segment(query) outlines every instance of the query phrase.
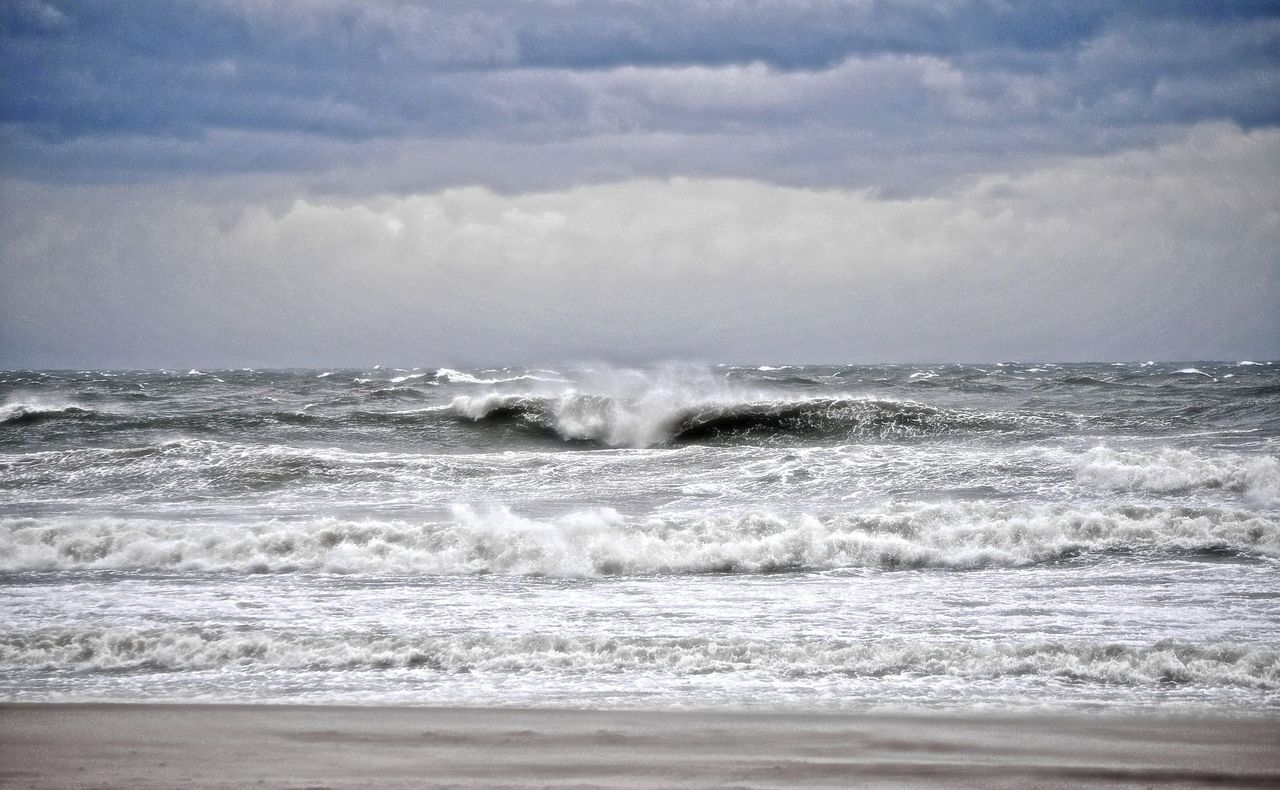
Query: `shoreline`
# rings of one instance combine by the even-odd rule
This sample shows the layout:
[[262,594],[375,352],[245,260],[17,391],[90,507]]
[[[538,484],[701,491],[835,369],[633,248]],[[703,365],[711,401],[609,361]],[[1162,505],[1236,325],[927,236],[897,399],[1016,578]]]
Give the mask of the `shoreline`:
[[1089,714],[1076,712],[872,713],[719,710],[697,711],[410,707],[220,703],[59,703],[0,703],[0,786],[25,788],[298,787],[746,787],[945,786],[984,788],[1105,786],[1109,787],[1276,786],[1280,781],[1280,719],[1242,715]]

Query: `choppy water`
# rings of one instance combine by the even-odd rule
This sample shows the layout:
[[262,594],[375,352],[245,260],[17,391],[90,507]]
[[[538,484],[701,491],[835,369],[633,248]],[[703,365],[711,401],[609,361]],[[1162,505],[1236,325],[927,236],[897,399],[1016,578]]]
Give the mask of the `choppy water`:
[[0,373],[0,695],[9,699],[217,699],[532,705],[866,707],[1171,707],[1275,713],[1280,710],[1280,364],[1230,363],[1159,364],[484,370],[355,370]]

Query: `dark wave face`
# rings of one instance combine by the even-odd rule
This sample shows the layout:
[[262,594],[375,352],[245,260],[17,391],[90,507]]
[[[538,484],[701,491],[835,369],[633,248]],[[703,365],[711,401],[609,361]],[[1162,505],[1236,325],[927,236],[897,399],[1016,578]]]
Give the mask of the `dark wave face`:
[[843,707],[968,705],[1174,707],[1280,713],[1280,365],[1267,362],[591,368],[0,372],[0,575],[7,619],[0,626],[0,693],[7,699],[193,698],[458,704]]
[[153,372],[21,372],[0,374],[0,447],[100,445],[177,436],[370,445],[418,450],[485,450],[506,442],[537,441],[617,447],[712,443],[887,441],[991,435],[1013,441],[1063,435],[1177,436],[1196,429],[1247,432],[1258,438],[1280,433],[1280,387],[1275,366],[1197,363],[1193,365],[1015,365],[916,367],[696,368],[643,371],[406,370]]

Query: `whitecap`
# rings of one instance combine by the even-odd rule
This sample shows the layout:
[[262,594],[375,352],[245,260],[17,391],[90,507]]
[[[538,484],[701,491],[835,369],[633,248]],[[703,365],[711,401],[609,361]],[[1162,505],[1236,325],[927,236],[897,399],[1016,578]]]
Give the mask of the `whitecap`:
[[903,638],[851,641],[802,635],[784,642],[737,636],[678,637],[617,635],[592,636],[575,633],[370,633],[338,630],[317,633],[286,628],[262,629],[54,626],[31,632],[0,635],[0,668],[89,672],[143,670],[195,671],[250,667],[307,670],[401,670],[437,677],[442,673],[523,674],[569,672],[579,676],[656,672],[699,679],[714,673],[759,673],[790,678],[904,677],[987,683],[999,677],[1069,678],[1073,682],[1166,689],[1170,683],[1208,688],[1237,687],[1264,692],[1280,688],[1280,648],[1225,642],[1191,643],[1172,641],[1134,644],[1076,640],[957,640]]
[[0,522],[0,569],[8,571],[119,570],[147,571],[310,572],[416,575],[506,574],[573,578],[624,575],[725,572],[752,573],[791,570],[1014,567],[1054,561],[1088,552],[1131,551],[1178,553],[1230,550],[1275,558],[1280,557],[1280,522],[1247,511],[1121,506],[1075,510],[1067,507],[1011,506],[977,500],[959,503],[906,503],[833,515],[787,515],[765,512],[718,515],[625,516],[609,507],[578,510],[554,517],[530,517],[502,507],[456,506],[448,519],[431,521],[318,519],[267,522],[248,527],[122,519],[78,520],[12,519]]
[[1229,453],[1212,453],[1166,448],[1154,451],[1118,450],[1097,446],[1084,454],[1076,462],[1076,478],[1094,485],[1115,490],[1160,493],[1186,493],[1204,490],[1228,490],[1242,494],[1248,501],[1267,507],[1280,506],[1280,458]]
[[92,410],[71,402],[54,402],[33,400],[11,402],[0,405],[0,425],[32,422],[64,416],[78,416],[95,414]]
[[567,383],[564,379],[539,376],[528,373],[513,376],[499,377],[481,377],[465,372],[447,368],[442,368],[437,370],[434,376],[437,381],[456,384],[469,384],[486,385],[524,381],[533,381],[551,383]]

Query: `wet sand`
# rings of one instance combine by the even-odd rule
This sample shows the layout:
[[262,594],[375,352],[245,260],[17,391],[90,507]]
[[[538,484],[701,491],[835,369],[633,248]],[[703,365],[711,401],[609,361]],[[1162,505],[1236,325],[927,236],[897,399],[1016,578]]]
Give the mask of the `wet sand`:
[[212,705],[0,704],[0,785],[19,788],[448,787],[984,787],[1280,787],[1280,720],[1056,715],[876,715]]

